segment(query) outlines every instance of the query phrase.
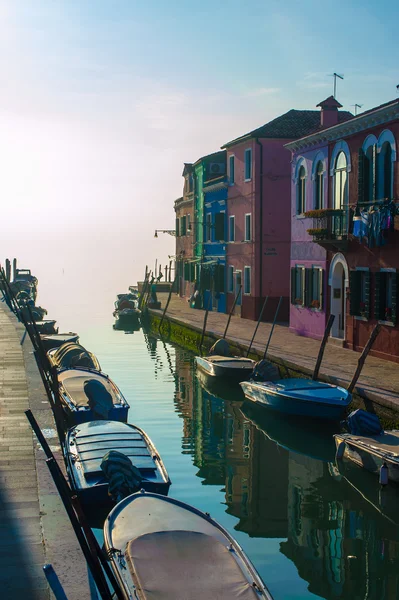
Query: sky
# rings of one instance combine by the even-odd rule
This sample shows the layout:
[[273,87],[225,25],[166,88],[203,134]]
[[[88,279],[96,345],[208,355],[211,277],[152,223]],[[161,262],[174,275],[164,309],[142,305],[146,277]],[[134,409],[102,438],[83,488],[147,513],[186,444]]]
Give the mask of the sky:
[[18,257],[20,267],[29,267],[48,285],[56,285],[64,270],[76,275],[76,283],[95,287],[99,281],[114,295],[142,278],[145,265],[153,266],[156,258],[164,265],[174,253],[174,238],[166,234],[154,239],[154,229],[174,229],[173,201],[182,194],[182,165],[217,150],[226,142],[293,108],[311,109],[332,93],[332,72],[344,74],[344,80],[338,82],[337,98],[349,111],[356,102],[365,110],[396,97],[399,82],[397,25],[399,17],[399,4],[396,0],[322,3],[311,0],[245,0],[202,0],[198,3],[178,0],[0,0],[0,190],[1,214],[0,259]]

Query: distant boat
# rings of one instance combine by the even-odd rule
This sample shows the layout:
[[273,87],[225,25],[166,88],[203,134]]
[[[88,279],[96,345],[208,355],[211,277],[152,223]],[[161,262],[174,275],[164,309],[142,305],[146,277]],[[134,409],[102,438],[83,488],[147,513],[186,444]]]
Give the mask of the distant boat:
[[60,400],[69,422],[74,425],[100,419],[126,422],[129,405],[113,381],[105,374],[82,368],[66,369],[59,372],[58,377],[60,396]]
[[45,320],[35,321],[35,325],[39,333],[44,334],[56,334],[58,333],[58,329],[59,328],[55,327],[56,322],[57,321],[48,319],[49,320]]
[[382,466],[386,464],[388,471],[388,479],[399,484],[399,430],[393,430],[391,431],[385,431],[377,435],[362,436],[345,433],[339,433],[334,436],[337,449],[337,454],[342,457],[350,460],[357,465],[373,473],[378,475]]
[[338,421],[342,419],[346,409],[352,400],[351,395],[348,391],[341,387],[317,381],[299,378],[279,379],[274,382],[262,382],[248,381],[240,384],[247,399],[261,406],[292,415],[298,415],[320,419]]
[[167,600],[272,600],[271,595],[256,570],[234,538],[220,525],[208,515],[182,502],[166,497],[143,492],[134,494],[123,500],[108,515],[104,527],[104,546],[112,568],[126,600],[138,599],[145,600],[160,598]]
[[237,381],[242,381],[250,376],[253,371],[256,364],[255,361],[248,358],[240,357],[231,357],[225,356],[213,355],[204,357],[197,356],[195,359],[198,368],[211,377],[222,377],[233,378]]
[[53,348],[57,348],[64,344],[68,342],[78,342],[79,338],[78,334],[70,332],[68,333],[61,333],[45,335],[41,335],[41,339],[45,350],[47,351]]
[[111,504],[112,500],[108,494],[108,482],[101,467],[101,462],[104,456],[111,450],[122,453],[129,458],[134,466],[139,470],[143,480],[141,486],[147,491],[162,494],[167,494],[171,483],[165,467],[153,443],[143,430],[132,425],[119,422],[102,420],[81,424],[69,430],[65,441],[66,457],[71,484],[84,505]]
[[47,354],[51,364],[59,369],[70,368],[84,367],[89,369],[93,369],[97,371],[101,371],[101,366],[96,356],[77,343],[73,342],[62,344],[60,347],[49,350]]

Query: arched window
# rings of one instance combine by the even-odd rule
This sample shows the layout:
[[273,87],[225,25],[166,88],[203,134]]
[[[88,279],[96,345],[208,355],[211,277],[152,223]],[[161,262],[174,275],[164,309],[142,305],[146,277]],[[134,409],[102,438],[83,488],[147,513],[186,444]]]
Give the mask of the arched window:
[[380,195],[382,195],[384,199],[392,198],[393,194],[392,186],[393,180],[393,171],[392,152],[392,148],[390,142],[385,142],[382,147],[380,153],[380,160],[382,163],[379,173],[382,179],[380,189]]
[[297,186],[297,214],[299,215],[305,213],[305,192],[306,176],[306,172],[304,166],[301,166],[298,173]]
[[347,161],[345,153],[342,150],[338,155],[336,159],[335,167],[334,172],[334,209],[343,209],[345,204],[347,204],[348,200],[347,187]]
[[376,173],[376,145],[370,145],[367,149],[365,154],[364,163],[364,202],[373,202],[375,199]]
[[317,165],[315,173],[315,197],[314,208],[319,209],[323,208],[323,202],[324,194],[323,185],[324,171],[323,162],[320,160]]

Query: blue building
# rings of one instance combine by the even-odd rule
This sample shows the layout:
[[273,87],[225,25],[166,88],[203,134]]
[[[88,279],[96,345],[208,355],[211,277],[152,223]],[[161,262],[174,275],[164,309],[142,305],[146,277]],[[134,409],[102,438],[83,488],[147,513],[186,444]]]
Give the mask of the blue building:
[[201,285],[203,292],[203,304],[204,308],[210,307],[217,312],[226,312],[226,237],[227,217],[226,213],[227,201],[227,190],[228,184],[226,174],[226,153],[222,152],[213,166],[221,175],[215,178],[216,173],[212,172],[212,178],[204,180],[203,191],[204,195],[203,250],[201,274]]

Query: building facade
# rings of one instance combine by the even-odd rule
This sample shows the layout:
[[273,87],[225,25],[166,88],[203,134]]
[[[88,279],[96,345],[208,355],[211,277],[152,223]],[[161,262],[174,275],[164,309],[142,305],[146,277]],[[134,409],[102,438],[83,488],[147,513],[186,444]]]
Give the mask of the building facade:
[[[339,123],[289,144],[293,157],[292,207],[296,207],[291,230],[301,232],[301,253],[292,243],[291,256],[291,296],[290,327],[298,333],[319,338],[322,334],[322,323],[328,314],[333,314],[335,318],[331,334],[336,342],[355,350],[362,350],[377,322],[381,324],[381,330],[371,352],[377,356],[399,362],[399,337],[397,299],[399,264],[399,223],[398,210],[399,182],[397,164],[397,148],[399,136],[399,99],[365,112],[344,123]],[[323,155],[323,200],[317,197],[320,186],[318,182],[318,164]],[[325,260],[325,272],[320,279],[319,287],[315,286],[315,269],[322,265]],[[323,252],[323,261],[317,261],[316,256],[320,259]]]
[[193,272],[194,248],[193,241],[194,237],[192,224],[194,219],[194,187],[195,183],[193,165],[186,163],[182,175],[184,179],[183,196],[177,199],[174,204],[176,223],[175,227],[176,237],[176,252],[175,256],[176,266],[177,288],[179,294],[183,297],[190,296],[192,292],[193,284],[195,277]]

